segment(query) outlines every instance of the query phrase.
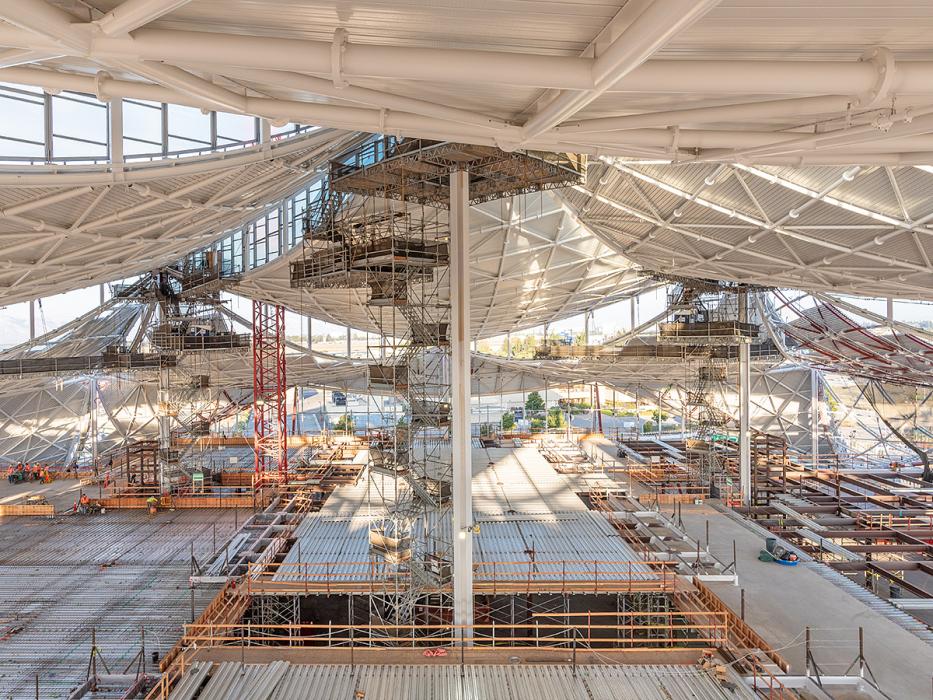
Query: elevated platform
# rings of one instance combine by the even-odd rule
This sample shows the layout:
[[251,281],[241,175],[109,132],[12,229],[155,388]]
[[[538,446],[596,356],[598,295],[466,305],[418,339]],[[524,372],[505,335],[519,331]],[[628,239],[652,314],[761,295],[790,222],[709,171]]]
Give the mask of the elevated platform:
[[76,373],[86,373],[113,370],[140,370],[172,368],[176,366],[177,360],[173,354],[151,353],[107,352],[99,355],[60,357],[43,357],[0,360],[0,376],[45,375],[64,375]]
[[658,323],[658,343],[707,346],[707,345],[732,345],[740,342],[749,343],[758,337],[761,328],[756,324],[745,323],[736,321],[711,321],[707,322],[686,322]]
[[377,192],[386,198],[425,204],[446,209],[449,204],[449,174],[456,170],[468,170],[470,175],[470,204],[476,204],[509,196],[583,183],[586,173],[586,155],[515,150],[509,153],[494,147],[416,139],[399,140],[388,137],[368,143],[331,163],[331,183],[336,191],[367,195]]

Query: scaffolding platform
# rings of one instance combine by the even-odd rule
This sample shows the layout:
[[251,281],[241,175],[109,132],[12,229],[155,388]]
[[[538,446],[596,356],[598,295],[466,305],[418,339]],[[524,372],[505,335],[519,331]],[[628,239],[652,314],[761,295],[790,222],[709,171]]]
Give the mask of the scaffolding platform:
[[493,147],[418,139],[398,139],[387,137],[366,144],[331,163],[331,183],[336,191],[366,195],[376,191],[386,198],[425,204],[446,209],[449,205],[449,173],[458,170],[470,171],[470,204],[476,204],[505,197],[580,184],[586,180],[586,155],[518,150],[509,152]]
[[175,355],[159,353],[135,353],[122,350],[108,350],[99,355],[64,357],[30,357],[0,361],[0,375],[9,376],[34,375],[44,374],[59,375],[74,373],[85,373],[110,370],[137,370],[174,368],[177,363]]
[[364,242],[310,250],[303,258],[292,263],[290,267],[290,282],[292,287],[325,288],[348,288],[375,285],[383,297],[387,289],[396,294],[399,286],[392,283],[400,276],[430,274],[430,269],[448,265],[448,247],[446,243],[415,240],[401,236],[384,236]]
[[184,334],[162,329],[153,331],[151,337],[152,344],[164,350],[200,352],[241,348],[249,348],[251,344],[251,335],[229,332],[215,332],[203,334],[190,333]]
[[737,343],[750,343],[759,336],[760,328],[757,324],[745,323],[737,321],[703,321],[698,322],[684,322],[658,323],[658,341],[663,343],[674,344],[707,346],[712,345],[733,345]]

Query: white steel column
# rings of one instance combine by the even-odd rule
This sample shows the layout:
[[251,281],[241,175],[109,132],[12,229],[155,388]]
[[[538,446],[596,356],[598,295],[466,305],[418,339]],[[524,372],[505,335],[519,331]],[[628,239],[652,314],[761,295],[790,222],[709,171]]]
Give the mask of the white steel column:
[[[739,381],[740,397],[739,410],[740,426],[739,445],[740,467],[740,487],[743,505],[751,505],[751,488],[750,429],[749,421],[750,415],[750,342],[739,342]],[[748,300],[746,290],[739,293],[739,321],[747,324],[748,316]]]
[[819,456],[819,394],[821,377],[818,369],[811,369],[810,413],[811,454],[815,465]]
[[122,98],[115,97],[109,100],[109,133],[110,157],[114,172],[121,170],[124,162],[124,154],[123,139],[124,135],[123,116],[123,105]]
[[171,448],[171,401],[169,369],[161,368],[159,373],[158,404],[159,402],[158,420],[159,442],[159,477],[160,487],[164,487],[169,464],[169,455]]
[[35,314],[35,300],[29,300],[29,337],[30,341],[35,340],[36,335]]
[[96,377],[92,377],[89,386],[90,393],[89,402],[89,430],[93,465],[95,469],[99,468],[98,428],[98,419],[97,415],[98,407],[98,383]]
[[473,620],[472,539],[473,531],[470,405],[471,399],[469,228],[469,189],[468,172],[458,171],[450,175],[450,283],[452,326],[451,351],[451,377],[452,411],[451,439],[453,481],[452,487],[454,544],[453,555],[454,624],[464,626],[463,637],[471,637]]

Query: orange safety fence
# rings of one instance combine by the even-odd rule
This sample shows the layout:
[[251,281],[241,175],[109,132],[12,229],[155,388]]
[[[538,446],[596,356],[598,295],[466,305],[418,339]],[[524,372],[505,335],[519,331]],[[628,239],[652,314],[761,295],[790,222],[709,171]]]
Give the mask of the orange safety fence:
[[[586,561],[582,560],[560,561],[524,561],[480,562],[473,565],[474,591],[478,593],[504,594],[526,592],[586,592],[593,593],[670,592],[675,590],[677,579],[670,562],[638,561]],[[369,560],[354,562],[250,562],[244,584],[249,594],[296,593],[316,594],[377,592],[387,586],[399,584],[397,569],[384,561]]]

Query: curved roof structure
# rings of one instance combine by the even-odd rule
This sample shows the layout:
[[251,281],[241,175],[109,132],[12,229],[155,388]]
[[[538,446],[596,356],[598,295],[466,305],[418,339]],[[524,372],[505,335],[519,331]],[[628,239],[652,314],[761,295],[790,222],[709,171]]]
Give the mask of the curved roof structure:
[[188,253],[211,245],[231,228],[258,217],[268,205],[320,175],[316,169],[349,141],[347,133],[318,130],[264,147],[258,146],[231,154],[218,154],[176,161],[127,165],[118,173],[108,166],[49,167],[26,165],[0,166],[0,287],[6,304],[126,278],[175,262]]
[[246,113],[271,119],[491,145],[525,144],[529,147],[666,160],[683,158],[732,162],[751,157],[794,164],[907,164],[928,162],[931,59],[926,37],[933,23],[933,10],[924,1],[822,6],[799,2],[771,7],[715,0],[579,4],[535,1],[500,5],[492,13],[487,5],[429,6],[410,0],[391,4],[391,13],[378,3],[346,12],[332,2],[279,3],[271,1],[137,3],[130,11],[111,0],[91,4],[20,0],[0,12],[0,46],[8,46],[0,81]]
[[[237,278],[230,290],[336,324],[376,331],[366,289],[293,289],[288,279],[288,263],[300,256],[300,217],[321,196],[327,161],[373,134],[589,155],[587,179],[578,186],[478,205],[471,210],[472,338],[483,339],[566,319],[656,287],[663,275],[723,280],[824,294],[848,293],[933,301],[933,107],[932,7],[922,0],[823,7],[810,3],[752,4],[711,0],[632,1],[611,3],[539,2],[435,6],[411,0],[346,8],[330,2],[101,0],[92,4],[52,0],[19,0],[0,6],[0,89],[31,103],[35,136],[25,136],[0,118],[0,290],[7,305],[141,274],[212,248]],[[866,340],[856,313],[836,329],[825,305],[794,323],[768,315],[791,367],[815,366],[868,378],[922,380],[927,368],[926,336],[891,327]],[[478,355],[474,367],[481,391],[523,390],[552,382],[585,381],[662,386],[676,381],[685,364],[658,361],[516,360]],[[8,357],[66,356],[97,351],[143,322],[126,306],[103,319],[84,320]],[[289,359],[291,377],[306,383],[362,385],[366,368],[352,360],[295,352]],[[213,356],[206,365],[232,387],[249,387],[246,356],[236,352]],[[159,122],[150,153],[131,149],[133,110],[144,107]],[[102,131],[91,139],[70,128],[69,110],[93,106]],[[235,117],[246,121],[242,136],[227,139],[217,122]],[[11,398],[13,385],[49,389],[47,378],[0,382]],[[187,119],[198,121],[207,136],[178,133]],[[866,341],[881,359],[862,358]],[[817,362],[820,351],[833,352],[832,362]]]
[[621,254],[648,269],[692,276],[828,292],[933,299],[933,207],[927,195],[933,185],[933,173],[915,167],[754,167],[737,164],[638,165],[612,158],[592,164],[587,183],[564,192],[564,197],[586,223]]
[[[637,268],[593,233],[553,191],[482,204],[471,208],[470,270],[471,274],[471,322],[473,338],[484,338],[524,329],[572,316],[597,307],[607,305],[658,284],[641,276]],[[369,288],[335,289],[292,288],[289,279],[289,263],[304,255],[299,248],[286,257],[246,274],[231,290],[241,295],[283,305],[296,312],[331,322],[376,332],[375,313],[383,314],[379,321],[387,327],[403,328],[405,323],[400,314],[394,322],[383,315],[391,310],[375,310],[367,305]],[[414,209],[414,214],[437,220],[443,227],[448,212]]]

